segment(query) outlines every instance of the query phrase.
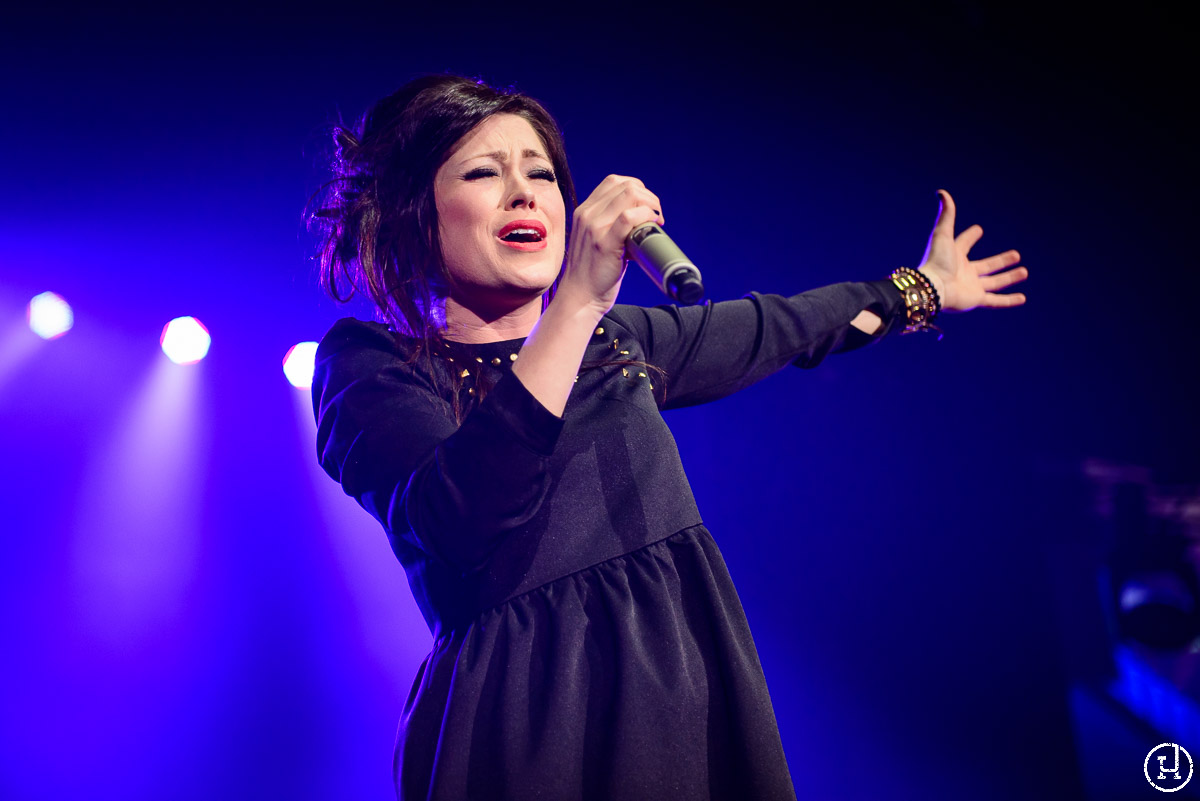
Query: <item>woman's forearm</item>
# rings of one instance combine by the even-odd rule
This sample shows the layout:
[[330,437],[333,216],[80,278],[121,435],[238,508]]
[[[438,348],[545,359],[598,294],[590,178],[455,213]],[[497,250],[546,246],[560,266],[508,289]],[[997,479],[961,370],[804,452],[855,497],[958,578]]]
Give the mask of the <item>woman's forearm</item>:
[[541,316],[526,339],[511,370],[530,393],[549,411],[558,417],[562,417],[568,397],[574,384],[586,348],[602,316],[593,304],[573,302],[571,297],[559,292]]

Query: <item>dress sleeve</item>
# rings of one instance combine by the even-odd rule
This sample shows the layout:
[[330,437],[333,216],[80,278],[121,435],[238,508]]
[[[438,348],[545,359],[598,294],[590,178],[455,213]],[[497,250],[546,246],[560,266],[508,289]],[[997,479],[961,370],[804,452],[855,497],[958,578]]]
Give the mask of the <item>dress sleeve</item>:
[[383,525],[394,541],[398,537],[462,574],[481,568],[502,534],[530,519],[537,511],[549,487],[548,464],[564,422],[541,405],[513,373],[506,373],[478,405],[457,425],[448,402],[434,391],[427,378],[398,356],[392,334],[382,326],[347,318],[336,323],[317,348],[312,398],[317,422],[317,455],[322,468]]
[[[837,283],[789,297],[752,292],[741,299],[683,307],[668,305],[653,307],[617,306],[609,313],[642,344],[647,362],[664,370],[666,389],[658,404],[662,409],[685,407],[723,398],[791,365],[813,369],[829,354],[858,349],[904,327],[906,318],[903,296],[890,280]],[[874,311],[883,321],[881,329],[871,336],[850,325],[862,310]]]

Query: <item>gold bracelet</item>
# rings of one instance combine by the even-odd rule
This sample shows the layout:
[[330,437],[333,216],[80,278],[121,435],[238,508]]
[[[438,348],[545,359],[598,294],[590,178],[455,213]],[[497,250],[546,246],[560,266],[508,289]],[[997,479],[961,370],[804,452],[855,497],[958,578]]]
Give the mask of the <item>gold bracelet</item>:
[[907,324],[901,334],[907,334],[923,331],[936,331],[940,342],[944,333],[933,322],[941,307],[940,297],[929,279],[918,271],[905,267],[899,267],[889,275],[889,279],[901,292],[905,302],[907,314]]

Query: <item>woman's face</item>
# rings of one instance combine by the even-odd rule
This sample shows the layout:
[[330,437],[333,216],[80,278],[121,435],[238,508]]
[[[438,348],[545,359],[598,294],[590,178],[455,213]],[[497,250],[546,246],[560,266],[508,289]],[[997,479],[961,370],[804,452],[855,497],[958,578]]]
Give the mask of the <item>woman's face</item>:
[[441,247],[446,266],[457,284],[451,294],[461,305],[481,309],[508,307],[540,297],[557,278],[565,253],[565,206],[545,146],[527,119],[513,114],[495,114],[462,138],[435,176],[435,194]]

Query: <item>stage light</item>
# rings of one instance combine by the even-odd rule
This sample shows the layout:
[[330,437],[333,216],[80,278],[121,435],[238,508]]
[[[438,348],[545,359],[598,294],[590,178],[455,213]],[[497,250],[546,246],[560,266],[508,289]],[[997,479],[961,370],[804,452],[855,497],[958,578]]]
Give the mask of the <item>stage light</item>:
[[283,370],[289,382],[294,386],[301,389],[309,389],[312,383],[315,355],[319,343],[311,341],[307,341],[296,344],[288,351],[283,360]]
[[47,291],[32,298],[27,309],[28,322],[32,331],[47,340],[59,337],[73,327],[73,312],[69,304],[60,296],[55,293]]
[[175,363],[185,365],[197,363],[205,357],[211,344],[211,338],[205,326],[196,318],[188,316],[173,319],[164,326],[160,341],[164,353]]

